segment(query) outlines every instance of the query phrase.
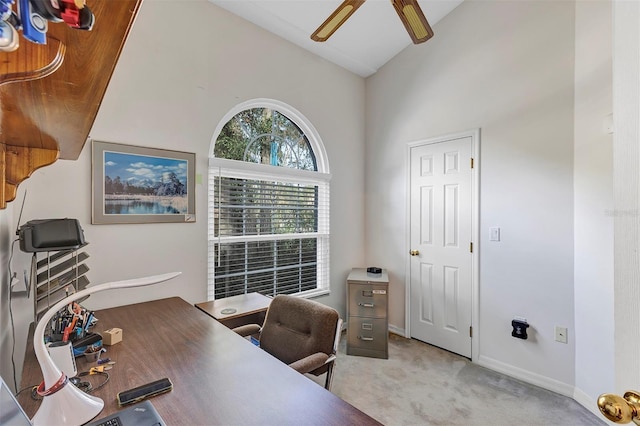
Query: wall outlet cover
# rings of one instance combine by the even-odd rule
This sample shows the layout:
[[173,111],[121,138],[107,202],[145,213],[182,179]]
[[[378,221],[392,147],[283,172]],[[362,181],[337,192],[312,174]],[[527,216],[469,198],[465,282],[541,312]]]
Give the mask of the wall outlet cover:
[[556,326],[555,329],[555,339],[557,342],[564,343],[568,343],[568,338],[567,334],[568,332],[566,327]]

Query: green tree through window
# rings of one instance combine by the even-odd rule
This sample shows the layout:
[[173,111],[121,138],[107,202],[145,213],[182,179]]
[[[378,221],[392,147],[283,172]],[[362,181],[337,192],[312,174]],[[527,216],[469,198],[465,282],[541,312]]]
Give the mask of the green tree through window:
[[303,170],[317,171],[315,157],[307,138],[297,125],[288,118],[277,111],[266,108],[255,108],[242,111],[225,124],[216,142],[214,153],[216,157],[263,164],[286,167]]

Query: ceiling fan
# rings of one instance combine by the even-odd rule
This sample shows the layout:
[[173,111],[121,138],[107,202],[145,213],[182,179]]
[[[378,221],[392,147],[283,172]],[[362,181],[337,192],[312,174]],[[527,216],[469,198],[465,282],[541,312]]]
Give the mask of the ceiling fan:
[[[434,34],[425,16],[416,0],[391,0],[394,7],[410,36],[414,44],[422,43],[433,37]],[[311,36],[312,41],[324,42],[367,0],[344,0],[342,4],[325,20]]]

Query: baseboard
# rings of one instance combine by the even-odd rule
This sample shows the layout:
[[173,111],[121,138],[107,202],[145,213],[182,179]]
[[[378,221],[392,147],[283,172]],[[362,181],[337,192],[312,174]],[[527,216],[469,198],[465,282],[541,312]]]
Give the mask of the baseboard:
[[504,374],[517,379],[557,393],[570,398],[574,398],[574,386],[522,369],[482,355],[481,354],[476,364]]
[[600,419],[610,424],[615,424],[607,421],[600,412],[597,405],[597,400],[595,400],[579,388],[574,389],[573,399],[581,405],[591,412]]
[[405,330],[396,326],[389,324],[388,327],[389,332],[396,334],[402,337],[406,337],[405,332]]

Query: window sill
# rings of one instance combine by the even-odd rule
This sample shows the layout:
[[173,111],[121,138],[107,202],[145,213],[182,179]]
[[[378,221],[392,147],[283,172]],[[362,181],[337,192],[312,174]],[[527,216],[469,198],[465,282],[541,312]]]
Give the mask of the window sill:
[[330,293],[330,289],[314,289],[316,290],[311,290],[304,292],[302,292],[295,295],[298,297],[305,298],[309,298],[309,299],[318,297],[331,294]]

